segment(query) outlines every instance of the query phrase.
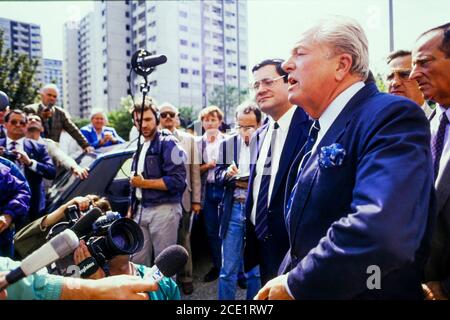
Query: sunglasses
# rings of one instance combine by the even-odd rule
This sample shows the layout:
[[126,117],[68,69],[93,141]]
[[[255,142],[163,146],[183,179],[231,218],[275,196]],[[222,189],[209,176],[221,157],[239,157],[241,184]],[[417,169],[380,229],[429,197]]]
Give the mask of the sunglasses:
[[160,112],[160,117],[162,118],[166,118],[168,116],[172,117],[170,118],[175,118],[177,114],[174,112],[162,112],[161,114]]

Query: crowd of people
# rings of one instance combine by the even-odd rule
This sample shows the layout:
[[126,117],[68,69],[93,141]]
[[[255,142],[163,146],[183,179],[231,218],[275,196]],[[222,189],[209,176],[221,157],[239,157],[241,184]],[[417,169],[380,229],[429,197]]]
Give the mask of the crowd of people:
[[[90,278],[101,279],[97,286],[110,288],[113,282],[103,279],[107,275],[143,276],[166,247],[179,243],[189,252],[189,260],[176,277],[180,290],[187,295],[194,291],[191,234],[194,216],[201,214],[212,266],[202,280],[209,282],[218,279],[217,299],[234,300],[238,286],[247,289],[247,299],[446,299],[450,298],[450,187],[450,139],[448,135],[450,98],[450,24],[441,25],[418,36],[413,48],[391,52],[386,61],[389,71],[386,78],[388,93],[379,92],[369,69],[368,42],[362,27],[351,19],[334,17],[316,25],[302,34],[293,47],[288,60],[267,59],[252,67],[254,101],[244,102],[236,108],[234,130],[224,130],[224,114],[218,106],[208,106],[200,111],[198,118],[202,126],[202,134],[192,134],[180,127],[180,114],[177,107],[167,102],[158,105],[150,98],[134,105],[130,111],[134,126],[133,136],[143,135],[133,159],[129,209],[125,216],[140,225],[144,238],[142,250],[131,256],[119,256],[111,260],[106,270],[99,268]],[[80,179],[89,179],[89,172],[58,148],[62,131],[68,132],[85,152],[124,142],[114,129],[106,126],[107,117],[103,110],[93,109],[90,124],[80,129],[75,126],[66,111],[56,106],[57,90],[52,84],[41,90],[41,102],[18,110],[8,110],[8,95],[0,92],[0,189],[0,257],[26,256],[44,242],[47,228],[61,220],[68,205],[76,203],[81,210],[91,203],[100,207],[105,199],[83,197],[74,199],[53,213],[45,214],[45,181],[54,179],[59,166],[69,170]],[[178,286],[168,277],[159,287],[127,287],[132,298],[142,291],[154,291],[152,299],[179,299]],[[63,278],[57,281],[44,273],[38,275],[59,284],[59,295],[66,297],[104,297],[91,292],[85,295],[66,288]],[[77,264],[92,255],[83,241],[73,256]],[[368,285],[374,265],[379,272],[375,286]],[[49,298],[50,294],[43,289],[39,297]],[[116,283],[127,286],[123,276]],[[92,290],[92,282],[84,283]]]

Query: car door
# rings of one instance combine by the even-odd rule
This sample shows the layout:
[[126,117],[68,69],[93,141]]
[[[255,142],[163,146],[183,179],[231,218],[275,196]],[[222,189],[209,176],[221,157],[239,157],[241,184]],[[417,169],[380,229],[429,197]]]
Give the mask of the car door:
[[121,166],[118,168],[116,173],[114,177],[107,187],[105,194],[109,201],[114,211],[117,211],[123,215],[126,215],[128,208],[129,204],[130,192],[130,185],[129,181],[131,174],[132,154],[130,153],[127,158],[123,161]]

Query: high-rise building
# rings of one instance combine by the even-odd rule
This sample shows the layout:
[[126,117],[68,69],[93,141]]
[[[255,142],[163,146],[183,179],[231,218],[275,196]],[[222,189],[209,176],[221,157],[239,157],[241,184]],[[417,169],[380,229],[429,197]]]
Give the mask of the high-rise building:
[[3,36],[5,45],[5,49],[11,49],[14,53],[23,54],[27,54],[31,59],[38,60],[39,62],[35,78],[36,82],[43,82],[42,65],[42,48],[41,31],[39,25],[2,18],[0,18],[0,27],[3,31]]
[[[120,103],[120,98],[129,94],[128,84],[131,56],[137,49],[146,49],[153,55],[166,55],[168,59],[166,64],[158,66],[148,79],[151,86],[150,95],[159,102],[168,101],[178,106],[191,106],[197,111],[210,103],[212,91],[220,91],[227,87],[246,89],[248,84],[247,13],[247,4],[245,0],[187,1],[100,1],[96,2],[90,27],[82,31],[87,22],[84,17],[77,30],[77,45],[73,44],[75,37],[66,31],[65,58],[66,67],[65,81],[73,92],[66,91],[66,96],[72,95],[78,90],[78,112],[70,111],[86,118],[91,107],[102,107],[109,111],[117,109]],[[139,96],[138,84],[143,79],[139,77],[133,77],[133,95]],[[223,95],[223,102],[218,103],[221,108],[228,104],[227,96]],[[83,53],[83,40],[89,48]],[[66,101],[66,105],[73,106],[75,102]],[[82,92],[88,93],[89,97],[82,96]],[[72,75],[76,71],[78,76]]]
[[62,61],[53,59],[43,59],[43,80],[44,84],[53,83],[58,87],[59,94],[58,97],[57,104],[61,106],[63,105],[63,98],[64,94],[63,89],[63,74]]

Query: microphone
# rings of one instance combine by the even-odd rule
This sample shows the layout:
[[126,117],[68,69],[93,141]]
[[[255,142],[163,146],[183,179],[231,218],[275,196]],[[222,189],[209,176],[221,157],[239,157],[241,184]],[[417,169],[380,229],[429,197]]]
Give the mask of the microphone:
[[97,219],[101,216],[102,216],[102,212],[99,208],[95,207],[90,210],[84,215],[72,226],[71,230],[75,233],[78,238],[80,238],[86,235],[93,230],[93,225]]
[[4,289],[8,286],[37,271],[56,261],[65,257],[74,251],[78,247],[79,243],[77,235],[70,229],[66,229],[31,254],[22,261],[19,267],[9,272],[5,277],[6,283],[1,284],[0,291]]
[[155,264],[150,270],[149,276],[154,282],[158,282],[164,277],[171,277],[175,275],[186,263],[188,259],[188,254],[186,250],[182,246],[178,245],[172,245],[165,249],[157,256],[155,260]]
[[167,62],[167,57],[164,55],[156,56],[151,56],[150,53],[146,50],[141,49],[141,50],[136,51],[133,55],[131,59],[131,65],[136,74],[143,76],[149,75],[153,70],[157,66],[163,64]]

